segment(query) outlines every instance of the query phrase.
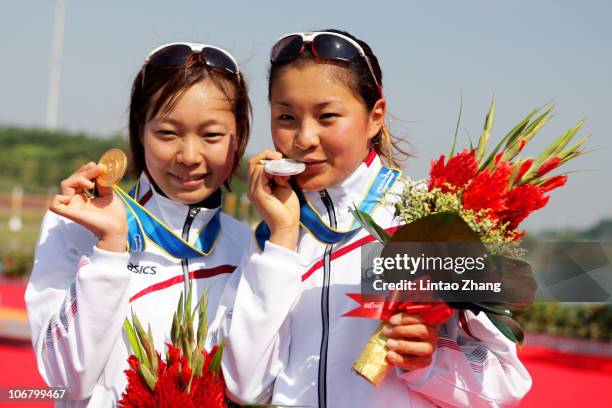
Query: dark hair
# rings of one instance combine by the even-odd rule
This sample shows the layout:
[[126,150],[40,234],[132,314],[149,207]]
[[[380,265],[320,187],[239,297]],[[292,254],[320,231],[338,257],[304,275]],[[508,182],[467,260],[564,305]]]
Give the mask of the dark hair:
[[[134,80],[131,93],[129,115],[129,142],[131,161],[130,173],[136,177],[146,168],[142,140],[145,124],[149,117],[155,117],[159,112],[168,113],[174,108],[186,90],[197,83],[207,79],[211,80],[225,95],[232,104],[232,110],[236,120],[238,145],[235,154],[232,174],[238,174],[240,167],[240,161],[245,151],[249,136],[252,111],[247,86],[242,74],[238,75],[210,67],[200,60],[183,65],[154,65],[145,63]],[[229,190],[229,180],[225,180],[224,184]]]
[[[340,68],[340,77],[350,88],[355,95],[362,100],[368,112],[372,110],[377,101],[381,98],[382,80],[382,72],[378,60],[367,43],[344,31],[331,29],[317,31],[337,33],[350,38],[360,45],[370,61],[376,80],[381,88],[375,82],[365,59],[359,58],[342,64],[333,62]],[[398,146],[401,140],[396,138],[391,134],[385,120],[379,132],[370,142],[370,146],[389,164],[399,166],[398,162],[411,155]],[[296,66],[303,66],[313,62],[313,58],[310,48],[306,48],[302,54],[294,60],[283,62],[278,62],[270,64],[269,76],[268,99],[271,95],[272,84],[281,68],[291,65]],[[397,155],[405,157],[398,159]]]

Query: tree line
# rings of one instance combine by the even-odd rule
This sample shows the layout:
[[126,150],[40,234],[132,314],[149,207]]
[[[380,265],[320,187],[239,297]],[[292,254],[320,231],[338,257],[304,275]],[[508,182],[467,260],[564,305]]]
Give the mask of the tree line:
[[4,194],[17,184],[21,185],[26,193],[44,193],[51,187],[57,187],[62,180],[88,161],[95,161],[107,150],[113,147],[120,148],[127,152],[127,138],[122,135],[115,135],[109,138],[94,137],[81,133],[62,131],[51,131],[39,128],[0,127],[0,183]]
[[[50,188],[57,187],[62,180],[88,161],[97,161],[104,152],[111,148],[119,148],[128,154],[128,144],[126,135],[116,134],[106,138],[98,137],[79,132],[69,132],[64,130],[52,131],[40,128],[28,128],[9,126],[0,126],[0,193],[8,194],[15,185],[21,185],[25,193],[46,194]],[[235,177],[232,183],[232,191],[239,193],[245,191],[244,181]]]

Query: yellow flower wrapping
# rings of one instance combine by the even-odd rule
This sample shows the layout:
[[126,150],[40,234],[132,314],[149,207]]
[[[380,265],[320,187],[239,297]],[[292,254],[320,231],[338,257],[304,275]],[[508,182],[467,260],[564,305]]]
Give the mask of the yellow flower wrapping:
[[374,385],[377,386],[381,383],[391,366],[386,358],[388,351],[385,345],[388,338],[381,333],[384,323],[379,326],[377,331],[371,336],[358,358],[353,364],[352,369]]

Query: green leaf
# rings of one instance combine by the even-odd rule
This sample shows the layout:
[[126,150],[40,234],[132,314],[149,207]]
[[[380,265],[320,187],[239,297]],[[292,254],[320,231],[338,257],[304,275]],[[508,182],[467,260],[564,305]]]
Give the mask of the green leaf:
[[[516,312],[524,309],[532,303],[535,298],[535,293],[537,289],[537,284],[534,278],[532,268],[530,264],[522,260],[497,255],[493,255],[488,258],[494,263],[501,275],[498,275],[497,280],[504,289],[505,299],[511,299],[502,303],[503,309],[512,312]],[[490,306],[493,305],[490,301],[485,303]]]
[[577,132],[581,129],[585,122],[585,119],[581,119],[574,127],[569,130],[567,135],[561,141],[557,147],[553,152],[554,157],[555,156],[559,155],[559,153],[565,149],[565,148],[573,138]]
[[192,353],[191,346],[186,336],[182,336],[181,338],[181,342],[183,353],[188,361],[191,360],[191,355]]
[[132,351],[137,359],[142,362],[142,358],[140,352],[141,352],[141,348],[137,338],[134,330],[130,322],[126,317],[124,321],[124,329],[130,345]]
[[178,319],[179,325],[181,322],[182,324],[184,307],[183,302],[183,292],[181,292],[178,305],[177,307]]
[[466,129],[464,129],[468,137],[469,145],[470,146],[469,150],[472,151],[474,148],[472,139],[470,134],[468,130]]
[[478,143],[476,155],[476,160],[479,164],[486,153],[486,148],[490,134],[491,129],[494,121],[494,98],[493,96],[490,107],[485,120],[485,124]]
[[557,153],[561,152],[574,136],[582,126],[584,124],[584,120],[580,120],[574,127],[569,129],[561,135],[554,141],[540,154],[536,160],[532,169],[534,169],[534,173],[540,165],[553,156]]
[[520,140],[519,136],[525,132],[529,127],[529,122],[534,114],[538,112],[538,109],[534,109],[522,120],[512,129],[506,134],[502,140],[506,141],[505,149],[509,148],[514,145]]
[[207,309],[206,291],[204,291],[200,300],[199,307],[198,327],[197,334],[197,343],[199,348],[203,348],[206,337],[208,332]]
[[527,127],[524,132],[523,137],[528,141],[534,138],[542,127],[547,123],[555,116],[552,111],[555,105],[553,104],[548,108],[539,116],[532,121]]
[[198,352],[199,353],[194,353],[195,357],[193,360],[192,364],[191,368],[192,366],[193,373],[195,377],[199,377],[202,373],[204,358],[202,354]]
[[190,281],[189,283],[187,299],[185,307],[185,314],[187,318],[191,315],[191,311],[192,293],[192,282]]
[[219,345],[215,354],[213,357],[209,366],[209,371],[214,373],[216,378],[218,377],[221,367],[222,355],[224,348],[224,339]]
[[[555,175],[548,175],[547,173],[547,175],[537,178],[530,180],[530,184],[539,185],[543,184],[545,182],[550,178],[557,176]],[[577,173],[592,172],[597,172],[600,170],[592,169],[586,169],[584,170],[580,170],[568,171],[557,174],[558,175],[565,175]]]
[[516,126],[505,136],[501,140],[491,152],[487,159],[480,164],[479,171],[483,170],[485,168],[494,162],[495,156],[501,148],[504,143],[515,140],[527,126],[530,118],[539,110],[535,109],[522,121]]
[[180,325],[178,321],[177,313],[175,312],[173,316],[173,320],[171,330],[171,337],[172,343],[174,347],[178,347],[178,342]]
[[193,323],[195,320],[195,316],[199,309],[199,304],[200,303],[196,304],[192,310],[192,311],[189,317],[189,321],[193,328]]
[[154,346],[153,341],[153,336],[150,324],[148,324],[148,338],[151,343],[151,345],[153,356],[149,358],[151,358],[151,365],[153,372],[157,373],[158,369],[158,362],[157,353],[153,346]]
[[501,315],[509,317],[512,317],[512,313],[506,310],[499,308],[493,307],[492,305],[488,305],[484,303],[477,302],[473,302],[473,303],[477,308],[479,310],[486,312],[492,313],[496,315]]
[[137,334],[141,344],[144,349],[142,355],[143,359],[142,363],[150,368],[152,363],[152,359],[155,353],[150,342],[147,337],[147,335],[142,326],[136,314],[132,312],[132,321]]
[[[554,106],[551,106],[543,113],[535,119],[518,134],[507,142],[507,147],[504,149],[508,151],[507,158],[508,160],[512,160],[518,153],[521,141],[524,140],[526,144],[535,137],[541,128],[552,119],[553,115],[550,114]],[[538,111],[536,109],[533,113]],[[512,145],[509,148],[508,145]]]
[[562,151],[558,154],[558,156],[561,160],[563,162],[565,161],[566,157],[570,156],[570,154],[576,151],[589,139],[590,139],[591,135],[588,135],[588,136],[581,139],[573,145],[570,147]]
[[186,332],[187,338],[190,344],[195,343],[194,334],[193,319],[191,315],[191,314],[187,317],[186,326]]
[[522,346],[524,339],[524,334],[520,326],[517,322],[510,318],[495,315],[490,313],[485,313],[489,319],[502,334],[512,341]]
[[140,365],[138,367],[138,368],[140,376],[144,379],[148,387],[153,391],[155,390],[155,386],[157,381],[157,376],[152,373],[146,365]]
[[202,295],[200,299],[199,306],[200,304],[200,311],[204,312],[205,316],[206,315],[207,309],[208,304],[207,303],[208,299],[206,290],[203,290]]
[[462,104],[463,106],[462,99],[462,93],[460,96],[460,107],[456,127],[454,134],[454,138],[453,143],[451,150],[449,154],[449,158],[453,157],[455,151],[457,140],[458,131],[461,119],[462,113]]
[[[428,215],[410,223],[400,226],[389,240],[390,243],[401,242],[467,242],[480,243],[479,235],[473,230],[457,212],[451,211],[445,211]],[[485,246],[481,246],[482,253],[486,252]]]
[[350,210],[355,219],[361,224],[363,228],[367,231],[379,241],[385,243],[389,241],[391,235],[381,227],[371,218],[369,214],[357,209],[357,207],[354,203],[354,209]]

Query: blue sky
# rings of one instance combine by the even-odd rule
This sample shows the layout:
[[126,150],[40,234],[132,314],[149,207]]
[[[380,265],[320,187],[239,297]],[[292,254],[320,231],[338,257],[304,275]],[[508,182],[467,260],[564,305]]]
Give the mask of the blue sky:
[[[609,157],[612,152],[612,127],[607,119],[612,117],[612,55],[610,51],[612,3],[605,1],[376,1],[311,1],[298,3],[285,1],[231,2],[183,1],[179,2],[110,0],[105,2],[66,0],[66,19],[58,123],[61,128],[104,136],[126,130],[128,97],[131,83],[148,51],[161,43],[173,41],[204,41],[229,49],[239,60],[250,84],[254,113],[254,126],[248,153],[270,147],[266,75],[269,48],[278,37],[289,32],[325,28],[342,28],[369,42],[379,59],[384,73],[384,93],[388,100],[393,132],[410,140],[418,157],[407,162],[404,171],[415,179],[426,175],[430,158],[449,151],[462,93],[464,107],[459,144],[468,146],[468,133],[476,140],[493,94],[496,101],[496,120],[492,137],[495,142],[533,108],[553,100],[557,103],[555,120],[544,128],[528,152],[536,153],[561,132],[586,116],[583,135],[593,134],[588,147],[596,150],[568,165],[567,170],[595,170],[571,174],[566,188],[555,192],[547,208],[531,217],[523,226],[531,230],[553,227],[582,227],[612,215],[612,168]],[[3,2],[0,20],[0,124],[44,126],[49,77],[54,1],[8,1]]]

